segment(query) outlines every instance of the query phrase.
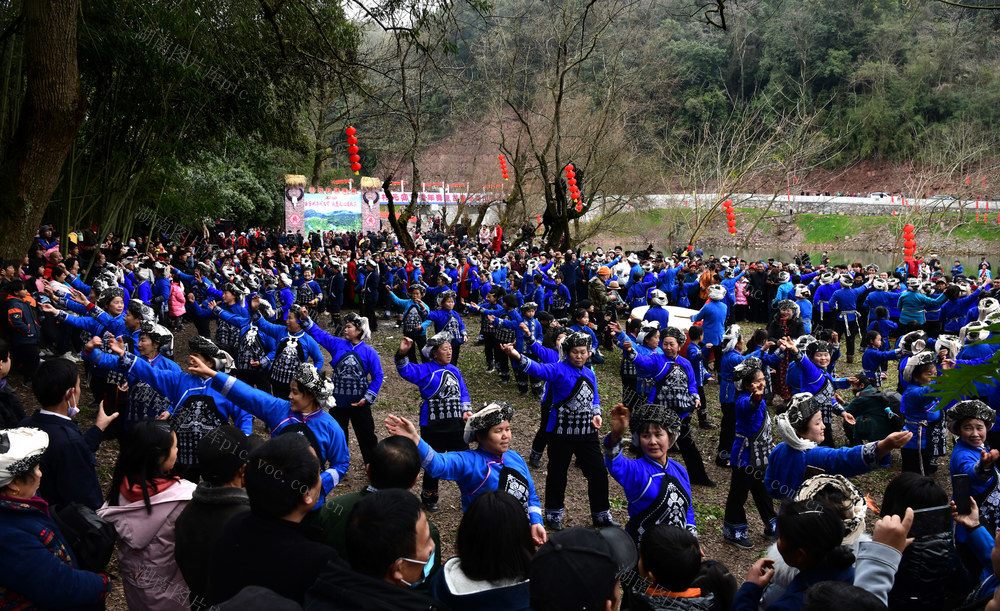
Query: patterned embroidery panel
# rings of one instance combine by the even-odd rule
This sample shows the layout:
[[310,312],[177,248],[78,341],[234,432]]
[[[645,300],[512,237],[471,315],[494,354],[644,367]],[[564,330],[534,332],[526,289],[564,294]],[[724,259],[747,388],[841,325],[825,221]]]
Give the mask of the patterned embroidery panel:
[[443,330],[449,332],[454,340],[459,340],[462,336],[462,332],[460,328],[457,316],[451,314],[448,318]]
[[529,483],[523,474],[512,468],[504,465],[500,470],[499,477],[498,490],[509,493],[521,502],[526,512],[528,511],[530,496],[530,490]]
[[135,379],[130,385],[130,389],[128,397],[128,411],[126,415],[126,421],[133,422],[148,418],[155,418],[161,413],[170,409],[172,403],[152,387],[146,383]]
[[233,346],[238,342],[240,329],[236,326],[220,319],[218,323],[216,335],[216,342],[224,346]]
[[428,421],[444,420],[462,417],[462,404],[460,383],[456,375],[445,368],[441,373],[439,385],[433,395],[427,399],[428,411]]
[[594,390],[589,381],[584,376],[579,376],[572,392],[557,408],[557,419],[555,431],[557,434],[572,435],[580,435],[592,433],[594,429],[592,423],[594,412],[593,400],[595,395]]
[[361,396],[367,391],[368,385],[367,376],[362,363],[357,354],[352,351],[347,351],[336,364],[333,371],[333,378],[336,394],[348,396]]
[[813,397],[819,402],[821,410],[823,422],[829,426],[833,416],[834,388],[829,379],[826,379],[823,385]]
[[560,292],[557,291],[553,293],[552,300],[552,308],[555,310],[560,310],[566,308],[568,304]]
[[178,438],[178,449],[177,462],[184,465],[198,465],[197,448],[202,437],[214,429],[225,424],[226,420],[219,414],[214,399],[207,395],[195,395],[187,398],[181,406],[173,413],[174,428]]
[[637,543],[641,541],[643,534],[660,524],[666,524],[694,531],[687,523],[687,512],[689,504],[688,496],[675,479],[664,474],[660,476],[653,476],[661,480],[659,493],[653,503],[628,522],[627,529]]
[[656,403],[669,407],[680,414],[684,414],[690,411],[694,406],[694,399],[689,390],[689,382],[687,374],[682,366],[672,363],[668,372],[660,381],[657,386]]
[[258,335],[259,331],[256,333],[244,333],[239,342],[237,349],[236,362],[236,369],[245,371],[253,369],[249,361],[260,361],[265,355],[265,351],[263,343]]
[[307,305],[316,298],[316,294],[310,285],[304,283],[298,286],[295,297],[295,303],[301,305]]
[[304,362],[304,356],[301,352],[298,340],[294,338],[286,338],[281,344],[277,352],[271,368],[271,379],[280,383],[287,384],[291,381],[300,363]]
[[424,320],[423,309],[416,305],[411,305],[404,314],[403,323],[402,325],[404,333],[412,333],[418,330]]

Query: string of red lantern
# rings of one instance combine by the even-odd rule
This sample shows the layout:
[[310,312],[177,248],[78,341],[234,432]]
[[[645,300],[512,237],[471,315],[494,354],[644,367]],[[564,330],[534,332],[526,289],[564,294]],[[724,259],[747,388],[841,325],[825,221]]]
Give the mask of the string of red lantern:
[[732,201],[727,199],[724,203],[724,208],[726,212],[728,230],[731,235],[735,236],[736,232],[736,223],[734,210]]
[[504,180],[508,180],[508,172],[505,157],[503,154],[498,154],[498,158],[500,166]]
[[903,229],[904,260],[908,262],[913,260],[916,248],[915,233],[915,229],[913,225],[907,222]]
[[573,201],[577,202],[576,209],[577,213],[582,211],[582,202],[579,201],[580,196],[580,192],[577,184],[574,164],[568,164],[565,169],[566,178],[566,182],[568,186],[569,193]]
[[357,145],[356,130],[352,125],[346,128],[345,133],[347,136],[349,159],[351,163],[350,167],[354,174],[358,175],[361,169],[359,152],[359,148]]

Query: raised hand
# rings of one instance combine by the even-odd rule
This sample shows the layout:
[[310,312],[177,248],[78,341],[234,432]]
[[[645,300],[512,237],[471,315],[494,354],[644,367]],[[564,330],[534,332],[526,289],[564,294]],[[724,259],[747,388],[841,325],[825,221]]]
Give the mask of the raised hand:
[[622,438],[628,429],[629,425],[630,416],[628,408],[623,403],[619,403],[611,409],[611,439],[616,442]]
[[57,309],[49,303],[41,303],[39,307],[45,313],[55,315],[59,312]]
[[399,352],[405,354],[410,350],[414,343],[413,339],[404,336],[400,341]]
[[193,375],[206,379],[215,376],[217,372],[206,363],[200,355],[190,354],[188,361],[188,372]]
[[102,339],[98,336],[92,336],[85,346],[85,351],[90,352],[101,347],[103,343]]
[[419,444],[420,438],[416,428],[412,422],[405,418],[389,414],[385,420],[386,429],[390,435],[397,435],[409,438],[415,443]]
[[108,341],[108,346],[112,353],[120,357],[125,353],[125,345],[121,338],[122,337],[111,337]]
[[114,412],[110,415],[105,412],[104,407],[104,402],[103,399],[99,404],[95,424],[99,429],[103,431],[107,429],[111,422],[115,420],[120,414],[120,412]]

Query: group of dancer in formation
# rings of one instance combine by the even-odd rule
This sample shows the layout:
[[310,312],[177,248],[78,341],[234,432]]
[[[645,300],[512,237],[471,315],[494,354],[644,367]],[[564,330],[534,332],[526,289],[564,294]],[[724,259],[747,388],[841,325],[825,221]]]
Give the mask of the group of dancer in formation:
[[[353,427],[363,465],[371,466],[380,440],[373,412],[389,366],[416,388],[421,404],[411,419],[400,408],[385,417],[385,432],[414,441],[424,473],[420,497],[425,512],[438,511],[440,478],[458,482],[463,511],[488,490],[509,493],[522,505],[536,546],[564,528],[567,479],[573,458],[586,479],[591,523],[596,528],[620,528],[611,513],[608,474],[624,489],[628,518],[623,528],[641,556],[647,537],[662,543],[665,526],[699,535],[692,486],[713,487],[703,456],[730,471],[721,535],[727,544],[753,549],[745,506],[750,495],[762,522],[761,541],[775,541],[785,568],[751,580],[735,594],[733,608],[754,608],[762,598],[780,608],[801,608],[806,587],[821,580],[843,581],[847,564],[831,550],[855,543],[865,524],[865,499],[848,478],[888,465],[893,450],[900,450],[903,472],[932,476],[948,453],[949,431],[955,438],[949,466],[952,475],[967,478],[988,542],[963,531],[954,548],[971,576],[980,577],[979,546],[991,545],[1000,515],[995,431],[1000,385],[981,380],[961,400],[945,405],[931,394],[940,371],[987,363],[999,345],[987,342],[1000,311],[989,281],[942,274],[938,261],[916,261],[891,272],[860,264],[813,267],[702,256],[689,251],[506,252],[458,246],[413,254],[386,246],[378,253],[301,247],[263,247],[255,252],[210,247],[122,253],[116,262],[94,267],[86,285],[71,262],[41,281],[41,315],[80,332],[90,388],[100,402],[106,437],[118,435],[124,452],[130,432],[149,420],[168,424],[176,437],[176,459],[170,474],[197,483],[202,475],[198,446],[214,431],[230,423],[249,436],[257,418],[273,438],[289,432],[306,437],[321,465],[321,487],[312,511],[318,512],[349,470],[348,430]],[[519,390],[518,417],[539,420],[527,459],[510,448],[514,406],[470,395],[459,359],[468,343],[482,344],[486,371]],[[642,573],[631,589],[635,609],[680,600],[690,584]],[[171,287],[181,287],[186,315],[195,325],[185,372],[173,359],[177,319],[170,310]],[[14,280],[8,302],[13,341],[31,332],[31,287]],[[620,351],[621,396],[602,397],[595,374],[612,351]],[[389,325],[403,334],[391,360],[371,345],[372,333]],[[717,444],[705,454],[692,433],[692,426],[718,431]],[[707,393],[717,390],[722,413],[718,426],[708,419]],[[706,590],[687,602],[716,608],[725,595]],[[912,600],[888,580],[881,602]],[[696,309],[687,326],[669,306]],[[833,421],[841,420],[847,445],[835,444]],[[55,504],[59,491],[43,482],[40,496]],[[114,523],[118,501],[100,511]],[[533,475],[545,468],[544,490],[537,489]],[[766,325],[745,331],[747,316]],[[899,372],[895,388],[886,382],[892,368]],[[683,463],[669,457],[676,445]],[[986,601],[993,588],[975,594]]]

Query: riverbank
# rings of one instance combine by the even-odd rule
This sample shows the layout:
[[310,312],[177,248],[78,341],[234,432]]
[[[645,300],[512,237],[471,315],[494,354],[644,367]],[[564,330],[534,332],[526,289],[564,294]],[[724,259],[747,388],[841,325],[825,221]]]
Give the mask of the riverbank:
[[[857,251],[875,253],[902,253],[902,228],[908,221],[916,227],[917,254],[936,253],[943,256],[994,256],[1000,243],[1000,225],[995,214],[991,215],[992,223],[975,222],[975,213],[960,219],[958,215],[868,216],[764,213],[759,210],[738,208],[735,213],[737,225],[736,239],[728,233],[724,213],[711,220],[695,241],[696,246],[704,249],[721,248],[778,249],[783,250],[803,248],[812,251]],[[667,243],[672,247],[687,244],[694,232],[695,212],[688,207],[628,212],[604,221],[597,235],[586,241],[586,245],[607,247],[617,245],[627,248],[644,248],[649,244],[662,251]]]

